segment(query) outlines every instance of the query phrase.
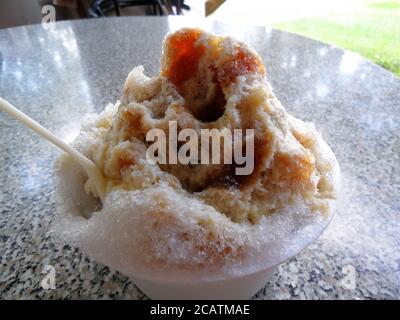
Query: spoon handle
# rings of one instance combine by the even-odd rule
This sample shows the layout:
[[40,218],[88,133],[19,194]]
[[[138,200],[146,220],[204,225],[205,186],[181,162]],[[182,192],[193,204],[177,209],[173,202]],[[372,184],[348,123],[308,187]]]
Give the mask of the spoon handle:
[[104,199],[106,187],[105,179],[102,173],[95,163],[86,157],[80,152],[73,148],[37,122],[15,107],[7,101],[0,97],[0,110],[5,112],[22,123],[26,126],[32,130],[37,133],[45,139],[57,146],[73,157],[76,161],[82,165],[89,177],[94,183],[98,194],[102,202]]

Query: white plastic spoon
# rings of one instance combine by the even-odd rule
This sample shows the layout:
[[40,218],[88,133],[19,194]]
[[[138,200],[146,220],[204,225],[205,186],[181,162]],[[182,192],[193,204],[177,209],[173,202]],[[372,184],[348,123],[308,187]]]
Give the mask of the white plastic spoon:
[[71,155],[76,161],[82,165],[88,176],[94,183],[98,194],[102,202],[104,201],[105,192],[106,188],[106,184],[105,179],[102,173],[95,163],[86,157],[78,151],[70,146],[34,120],[19,110],[7,101],[0,97],[0,110],[5,112],[25,125],[40,135],[44,138],[60,148]]

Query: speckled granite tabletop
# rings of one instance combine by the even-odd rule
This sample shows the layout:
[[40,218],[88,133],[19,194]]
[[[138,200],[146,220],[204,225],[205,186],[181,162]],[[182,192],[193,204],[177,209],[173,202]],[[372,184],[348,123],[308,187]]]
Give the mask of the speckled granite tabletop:
[[[210,22],[206,27],[217,33],[233,35],[248,42],[259,52],[267,66],[268,75],[277,95],[290,112],[303,119],[313,121],[336,154],[343,172],[343,188],[338,213],[324,234],[314,243],[294,258],[279,267],[265,287],[253,298],[258,299],[332,299],[400,298],[400,79],[355,54],[298,36],[264,28],[245,28]],[[0,30],[0,95],[14,104],[67,141],[71,141],[77,134],[83,113],[101,111],[108,102],[113,102],[120,97],[125,77],[134,66],[142,63],[150,74],[157,74],[162,39],[168,30],[175,29],[186,22],[180,19],[154,18],[110,18],[106,19],[56,23],[55,29],[47,29],[39,25]],[[49,235],[49,227],[54,217],[55,208],[52,175],[53,160],[61,152],[1,113],[0,125],[0,298],[12,299],[60,298],[95,299],[99,298],[136,299],[146,298],[127,277],[91,260],[76,248],[54,245]],[[53,265],[56,273],[56,289],[44,290],[41,285],[45,265]]]

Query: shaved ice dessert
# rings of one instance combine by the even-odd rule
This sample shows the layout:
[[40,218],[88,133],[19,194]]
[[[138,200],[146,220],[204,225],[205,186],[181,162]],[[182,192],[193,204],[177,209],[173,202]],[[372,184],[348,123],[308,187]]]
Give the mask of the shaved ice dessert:
[[[288,114],[274,94],[266,76],[266,70],[261,59],[249,46],[230,37],[218,37],[197,29],[182,29],[165,37],[159,75],[151,78],[145,75],[142,65],[134,68],[127,77],[121,102],[109,106],[101,113],[88,116],[83,125],[80,134],[71,145],[97,164],[106,178],[107,190],[103,204],[99,201],[95,187],[82,168],[66,153],[56,161],[57,204],[58,214],[53,229],[55,239],[80,247],[88,256],[129,276],[151,297],[173,298],[248,298],[264,285],[267,277],[274,267],[296,254],[318,237],[332,218],[340,172],[335,156],[311,123],[307,123]],[[160,129],[168,135],[168,123],[176,120],[178,131],[189,128],[199,133],[203,129],[254,129],[254,169],[250,175],[235,175],[236,164],[160,164],[147,161],[146,151],[150,144],[145,135],[152,129]]]

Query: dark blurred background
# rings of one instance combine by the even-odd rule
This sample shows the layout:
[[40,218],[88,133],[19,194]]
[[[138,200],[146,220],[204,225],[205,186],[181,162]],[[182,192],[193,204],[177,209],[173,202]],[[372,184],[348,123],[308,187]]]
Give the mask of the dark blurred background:
[[3,28],[38,23],[42,21],[43,16],[42,11],[43,6],[50,5],[54,6],[56,13],[56,20],[77,19],[110,16],[126,16],[149,15],[188,15],[205,16],[207,7],[208,14],[216,9],[225,0],[0,0],[0,28]]

